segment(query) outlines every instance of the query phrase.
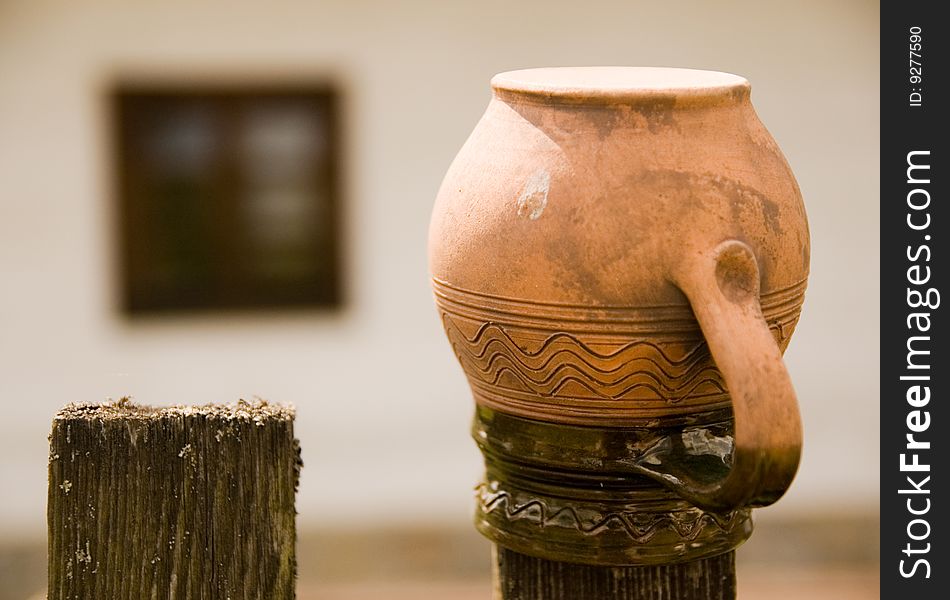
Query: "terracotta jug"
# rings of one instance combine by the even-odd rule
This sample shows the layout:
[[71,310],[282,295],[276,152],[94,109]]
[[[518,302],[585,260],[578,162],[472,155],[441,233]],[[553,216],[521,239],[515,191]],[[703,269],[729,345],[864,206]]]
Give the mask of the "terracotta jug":
[[[610,482],[627,473],[658,483],[682,513],[747,518],[747,507],[773,503],[788,487],[798,465],[802,436],[796,399],[782,356],[800,314],[808,271],[809,243],[803,200],[787,162],[752,108],[748,81],[727,73],[665,68],[590,67],[522,70],[500,74],[492,79],[493,96],[487,110],[450,167],[437,197],[429,234],[430,267],[437,303],[449,339],[467,376],[478,408],[475,431],[488,461],[490,482],[550,480],[559,486],[568,472],[586,489],[597,487],[584,478]],[[501,521],[481,528],[500,544],[512,541]],[[516,494],[506,492],[504,521],[518,522]],[[571,529],[585,530],[582,508],[574,504]],[[637,564],[639,554],[625,550],[628,560],[615,557],[605,562]],[[486,488],[482,512],[501,502]],[[545,513],[535,524],[543,529],[554,508],[539,501]],[[629,490],[610,499],[629,504],[635,493]],[[549,475],[526,474],[524,464],[532,464]],[[505,465],[492,475],[492,456]],[[614,514],[599,504],[595,516]],[[749,534],[747,522],[733,541]]]

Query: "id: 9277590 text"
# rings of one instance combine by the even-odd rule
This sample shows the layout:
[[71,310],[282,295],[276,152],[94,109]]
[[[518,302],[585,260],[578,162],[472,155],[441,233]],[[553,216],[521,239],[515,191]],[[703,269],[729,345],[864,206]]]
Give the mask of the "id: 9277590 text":
[[910,107],[920,107],[922,103],[923,82],[922,75],[922,29],[918,26],[911,26],[909,30],[909,73],[910,93],[908,98]]

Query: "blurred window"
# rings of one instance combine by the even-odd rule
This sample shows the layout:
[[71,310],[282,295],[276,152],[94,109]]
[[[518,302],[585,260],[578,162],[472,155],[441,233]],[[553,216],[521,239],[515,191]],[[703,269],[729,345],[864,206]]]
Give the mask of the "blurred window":
[[338,192],[337,96],[330,88],[207,89],[122,87],[114,94],[114,107],[124,309],[132,314],[176,310],[297,307],[334,307],[340,303]]

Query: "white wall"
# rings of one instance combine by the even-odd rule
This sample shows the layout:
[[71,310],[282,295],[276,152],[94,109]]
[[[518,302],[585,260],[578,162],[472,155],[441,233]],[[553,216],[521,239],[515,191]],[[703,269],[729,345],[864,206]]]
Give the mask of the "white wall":
[[[802,402],[807,438],[803,465],[793,489],[772,514],[817,510],[876,510],[878,493],[878,7],[876,2],[598,2],[268,2],[31,2],[0,3],[0,415],[0,535],[41,533],[45,519],[46,437],[51,416],[62,403],[126,395],[151,403],[228,401],[254,395],[296,404],[306,466],[298,503],[302,524],[342,524],[421,519],[466,522],[480,459],[467,435],[472,402],[436,319],[427,282],[425,248],[429,210],[443,172],[488,103],[488,78],[497,71],[540,65],[591,64],[665,65],[726,70],[746,76],[753,83],[753,101],[798,175],[811,221],[814,266],[804,316],[786,357]],[[339,318],[311,314],[125,321],[114,310],[113,232],[102,91],[117,75],[228,77],[336,74],[346,85],[348,309]]]

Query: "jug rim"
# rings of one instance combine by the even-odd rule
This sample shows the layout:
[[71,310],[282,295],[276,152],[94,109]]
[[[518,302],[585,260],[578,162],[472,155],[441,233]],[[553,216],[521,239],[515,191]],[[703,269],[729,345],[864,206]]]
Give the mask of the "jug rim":
[[748,98],[751,87],[745,77],[718,71],[668,67],[587,66],[583,67],[548,67],[524,69],[502,72],[492,77],[491,86],[495,95],[503,100],[525,101],[546,104],[634,104],[673,100],[677,106],[691,104],[714,105]]

